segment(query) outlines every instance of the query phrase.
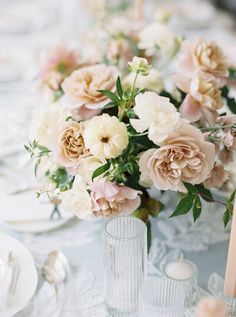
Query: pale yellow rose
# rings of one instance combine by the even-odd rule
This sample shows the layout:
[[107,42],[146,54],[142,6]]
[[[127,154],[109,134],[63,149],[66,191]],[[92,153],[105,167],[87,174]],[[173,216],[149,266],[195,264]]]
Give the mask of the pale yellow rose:
[[183,182],[187,182],[193,184],[198,184],[207,179],[213,168],[215,160],[215,148],[213,144],[204,140],[204,136],[199,130],[188,123],[184,122],[180,128],[162,144],[162,146],[158,149],[153,148],[148,150],[141,155],[139,163],[141,174],[140,183],[145,186],[149,186],[153,184],[157,188],[161,190],[165,190],[186,191]]

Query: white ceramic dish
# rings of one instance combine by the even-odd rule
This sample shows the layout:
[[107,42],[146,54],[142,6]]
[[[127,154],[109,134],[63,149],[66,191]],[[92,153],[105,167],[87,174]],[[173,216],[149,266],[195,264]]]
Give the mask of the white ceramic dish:
[[8,235],[0,233],[0,253],[5,254],[11,251],[14,259],[18,264],[20,268],[20,272],[19,277],[17,283],[16,291],[15,295],[10,298],[5,311],[0,313],[3,314],[4,312],[4,316],[11,317],[24,308],[33,296],[37,288],[38,279],[38,275],[35,266],[33,258],[30,252],[17,240]]

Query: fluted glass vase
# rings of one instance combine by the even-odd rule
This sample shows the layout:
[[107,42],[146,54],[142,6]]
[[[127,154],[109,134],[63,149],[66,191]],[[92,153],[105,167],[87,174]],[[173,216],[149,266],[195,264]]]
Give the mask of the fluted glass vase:
[[139,288],[145,277],[146,272],[147,252],[147,229],[145,224],[139,219],[132,217],[118,217],[110,220],[106,224],[103,232],[104,252],[105,284],[105,295],[107,310],[110,315],[114,317],[132,317],[136,316],[138,303],[138,294]]

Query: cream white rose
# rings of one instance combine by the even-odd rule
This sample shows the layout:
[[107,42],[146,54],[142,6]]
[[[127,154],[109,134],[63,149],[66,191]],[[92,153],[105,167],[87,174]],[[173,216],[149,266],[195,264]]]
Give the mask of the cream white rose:
[[127,146],[129,141],[128,136],[127,130],[125,124],[119,121],[117,117],[112,116],[112,117],[107,114],[102,114],[104,115],[94,117],[86,123],[84,131],[84,140],[86,148],[90,150],[91,154],[95,156],[100,159],[106,159],[114,158],[120,155]]
[[32,121],[29,133],[30,140],[37,140],[38,143],[47,147],[50,149],[56,144],[58,137],[59,131],[61,127],[65,122],[66,118],[70,115],[70,112],[66,110],[57,103],[54,103],[44,108],[39,109],[34,112]]
[[156,52],[157,48],[161,50],[164,54],[171,55],[173,55],[178,49],[180,45],[179,39],[177,38],[176,34],[165,25],[164,25],[160,23],[154,23],[144,28],[139,34],[139,41],[138,46],[140,49],[144,49],[148,55],[152,55]]
[[92,217],[92,203],[91,198],[87,190],[83,180],[82,177],[77,175],[75,178],[72,189],[62,192],[60,197],[62,202],[62,207],[64,211],[73,213],[74,215],[80,219],[86,219]]
[[136,97],[135,102],[134,110],[135,114],[140,118],[138,119],[131,119],[130,122],[136,131],[141,133],[148,129],[148,136],[151,141],[158,145],[162,143],[167,137],[181,125],[181,120],[180,115],[177,111],[175,107],[170,103],[168,98],[160,96],[153,92],[145,92],[144,94],[140,94]]
[[[101,160],[98,158],[92,155],[84,155],[80,157],[78,169],[77,171],[79,175],[81,175],[87,184],[93,183],[92,182],[92,176],[94,171],[99,167],[105,164],[106,162],[105,160]],[[101,178],[102,177],[98,177],[97,179],[96,177],[96,181]]]

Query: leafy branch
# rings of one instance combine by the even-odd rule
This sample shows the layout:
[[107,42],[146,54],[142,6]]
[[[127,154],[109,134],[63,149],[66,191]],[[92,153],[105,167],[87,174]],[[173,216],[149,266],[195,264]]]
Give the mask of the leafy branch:
[[108,90],[97,90],[104,95],[109,99],[110,99],[110,102],[106,104],[103,108],[104,109],[109,109],[115,107],[117,107],[121,109],[120,116],[119,114],[119,119],[121,122],[124,118],[129,112],[132,107],[133,107],[135,98],[139,93],[143,92],[143,90],[138,89],[140,88],[135,88],[135,84],[137,79],[138,74],[137,72],[132,88],[124,91],[124,90],[121,83],[120,77],[117,78],[116,85],[116,93],[113,92]]
[[193,185],[188,183],[184,183],[185,188],[187,189],[188,193],[181,198],[178,203],[176,207],[174,212],[172,213],[170,217],[173,217],[186,214],[192,210],[192,211],[194,222],[198,219],[201,214],[202,210],[202,204],[201,199],[202,199],[208,202],[212,202],[220,204],[227,208],[224,217],[225,218],[224,222],[226,226],[230,218],[230,216],[228,215],[232,214],[231,205],[232,205],[232,201],[230,202],[226,201],[226,202],[218,200],[214,198],[209,190],[205,188],[202,184],[197,185]]
[[65,191],[71,189],[75,177],[68,174],[66,170],[67,169],[60,167],[62,168],[58,168],[56,171],[50,172],[52,171],[47,171],[46,174],[46,176],[50,182],[55,184],[57,189],[58,187],[61,191]]
[[42,157],[47,156],[52,152],[46,147],[41,145],[35,140],[31,141],[33,142],[29,142],[29,144],[24,146],[27,152],[29,153],[31,158],[36,158],[36,161],[34,171],[36,177],[37,175],[38,169],[41,162]]

